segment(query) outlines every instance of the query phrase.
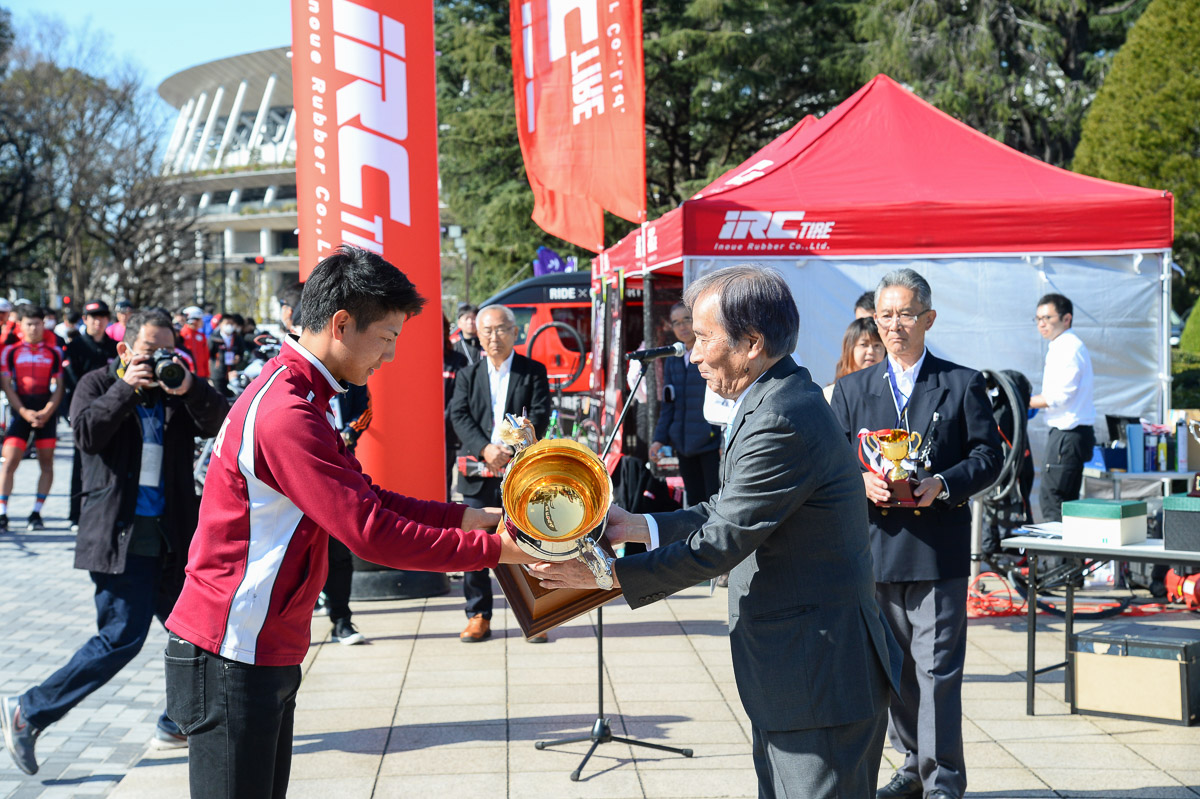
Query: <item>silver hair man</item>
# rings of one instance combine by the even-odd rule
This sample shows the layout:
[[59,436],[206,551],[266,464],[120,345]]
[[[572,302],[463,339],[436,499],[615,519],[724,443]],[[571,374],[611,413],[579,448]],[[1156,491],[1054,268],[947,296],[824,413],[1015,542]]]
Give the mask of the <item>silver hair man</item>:
[[930,285],[921,275],[911,268],[902,268],[887,273],[880,281],[875,291],[875,302],[878,307],[882,292],[889,287],[898,286],[911,290],[923,309],[928,309],[932,307],[932,294]]

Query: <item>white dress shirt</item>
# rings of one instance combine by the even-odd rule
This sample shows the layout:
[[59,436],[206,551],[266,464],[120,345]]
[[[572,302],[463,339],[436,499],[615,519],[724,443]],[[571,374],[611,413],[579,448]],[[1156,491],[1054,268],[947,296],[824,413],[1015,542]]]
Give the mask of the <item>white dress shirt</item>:
[[[888,358],[889,370],[885,370],[884,377],[889,381],[889,390],[896,404],[898,426],[907,428],[902,417],[902,411],[906,409],[915,387],[915,383],[928,352],[926,347],[920,357],[913,366],[905,369],[889,353]],[[891,377],[894,377],[896,388],[901,396],[898,402],[894,392],[891,392]]]
[[1044,368],[1041,393],[1047,404],[1045,411],[1047,425],[1062,430],[1068,430],[1081,425],[1091,425],[1096,421],[1093,400],[1093,371],[1089,353],[1085,345],[1077,335],[1068,329],[1049,342]]
[[504,443],[500,433],[505,414],[505,407],[515,350],[506,359],[499,368],[495,367],[490,358],[486,359],[492,408],[493,426],[490,443],[503,445]]

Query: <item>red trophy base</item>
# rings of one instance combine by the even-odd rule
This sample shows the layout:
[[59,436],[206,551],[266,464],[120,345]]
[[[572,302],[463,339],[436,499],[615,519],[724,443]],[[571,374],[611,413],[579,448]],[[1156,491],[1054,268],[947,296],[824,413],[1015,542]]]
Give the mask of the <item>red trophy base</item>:
[[903,480],[893,480],[884,474],[883,479],[887,482],[891,493],[891,499],[886,502],[876,502],[875,506],[882,507],[917,508],[919,504],[914,495],[914,490],[918,484],[914,478],[907,478]]
[[[612,600],[622,595],[621,589],[548,589],[541,587],[539,580],[529,573],[521,565],[501,564],[495,570],[497,580],[523,633],[527,638],[545,632]],[[600,548],[608,554],[612,554],[611,545],[601,537]]]
[[1188,492],[1188,496],[1193,497],[1200,497],[1200,472],[1196,472],[1192,477],[1190,481],[1190,491]]

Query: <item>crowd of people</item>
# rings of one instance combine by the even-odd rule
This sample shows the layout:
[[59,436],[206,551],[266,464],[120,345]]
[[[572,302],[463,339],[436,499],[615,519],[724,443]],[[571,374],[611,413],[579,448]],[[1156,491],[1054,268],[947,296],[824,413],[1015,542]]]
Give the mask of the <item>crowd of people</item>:
[[[453,471],[463,503],[412,500],[373,485],[352,453],[372,414],[366,378],[393,359],[405,324],[426,302],[402,273],[373,253],[346,246],[317,266],[307,282],[281,291],[282,347],[232,408],[227,394],[252,349],[253,320],[118,307],[115,323],[103,301],[88,302],[80,319],[67,321],[65,354],[43,311],[22,304],[0,363],[13,418],[4,440],[3,507],[27,441],[52,455],[54,416],[65,400],[76,442],[79,485],[76,562],[96,583],[97,634],[42,683],[0,701],[5,745],[22,771],[36,772],[36,738],[133,659],[157,616],[171,631],[165,655],[168,705],[157,726],[163,742],[189,746],[192,797],[285,796],[297,692],[314,606],[324,606],[342,643],[360,642],[348,610],[350,553],[395,568],[463,572],[467,622],[459,640],[476,644],[491,637],[491,569],[499,563],[526,563],[545,588],[595,588],[595,577],[582,562],[538,563],[498,527],[501,475],[514,454],[500,435],[506,414],[522,414],[541,437],[550,421],[551,405],[545,366],[515,352],[517,322],[506,306],[459,307],[457,343],[444,336],[448,484]],[[751,725],[760,796],[958,799],[966,790],[961,703],[970,550],[968,499],[997,476],[1005,453],[982,375],[931,353],[925,339],[937,319],[930,283],[910,268],[893,271],[860,298],[844,337],[834,383],[822,390],[793,358],[801,321],[789,287],[775,270],[741,265],[694,280],[670,313],[671,328],[686,353],[663,364],[663,407],[649,450],[657,461],[672,447],[686,488],[683,509],[638,515],[613,506],[606,529],[610,542],[645,548],[607,564],[630,607],[640,608],[704,580],[727,576],[733,670]],[[1041,502],[1044,515],[1078,494],[1082,455],[1090,446],[1092,369],[1086,348],[1072,331],[1073,307],[1066,297],[1048,294],[1037,303],[1036,327],[1050,343],[1042,392],[1031,399],[1053,429]],[[922,445],[910,454],[913,502],[896,504],[891,482],[856,456],[861,432],[891,429],[920,434]],[[215,437],[202,504],[191,477],[194,440]],[[887,785],[875,790],[885,734],[903,759]],[[51,485],[43,472],[31,527]]]

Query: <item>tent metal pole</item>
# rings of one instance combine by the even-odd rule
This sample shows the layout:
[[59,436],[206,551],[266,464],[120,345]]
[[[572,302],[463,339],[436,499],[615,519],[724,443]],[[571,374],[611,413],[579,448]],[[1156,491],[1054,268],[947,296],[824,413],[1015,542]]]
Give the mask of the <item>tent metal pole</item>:
[[1170,343],[1171,279],[1171,250],[1165,250],[1160,256],[1161,307],[1160,312],[1160,392],[1159,402],[1160,423],[1167,423],[1171,409],[1171,396],[1173,375],[1172,370],[1172,355]]

